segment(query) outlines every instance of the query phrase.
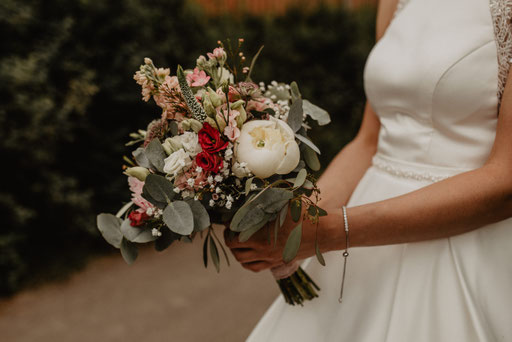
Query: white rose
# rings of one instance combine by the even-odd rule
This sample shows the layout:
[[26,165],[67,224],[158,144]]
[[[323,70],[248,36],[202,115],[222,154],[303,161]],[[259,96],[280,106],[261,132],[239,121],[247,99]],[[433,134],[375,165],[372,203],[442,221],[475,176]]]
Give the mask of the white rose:
[[292,171],[298,165],[300,158],[300,153],[298,145],[295,140],[295,136],[293,131],[288,124],[281,120],[271,117],[270,120],[255,120],[245,123],[242,128],[240,135],[236,143],[235,150],[236,160],[240,163],[246,163],[247,166],[254,175],[261,178],[266,178],[276,174],[286,174]]
[[164,167],[164,172],[168,174],[176,176],[179,172],[185,168],[190,166],[192,163],[192,161],[189,154],[182,149],[179,149],[171,154],[171,155],[164,160],[165,164]]
[[198,138],[198,134],[194,132],[184,132],[183,134],[179,136],[180,138],[181,143],[185,151],[189,153],[191,157],[195,157],[196,155],[202,151],[200,144],[199,146]]

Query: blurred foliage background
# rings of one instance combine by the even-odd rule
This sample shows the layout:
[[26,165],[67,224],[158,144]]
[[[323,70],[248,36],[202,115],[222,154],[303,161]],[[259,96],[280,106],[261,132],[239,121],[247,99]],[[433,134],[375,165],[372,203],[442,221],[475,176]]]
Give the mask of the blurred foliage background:
[[359,125],[364,104],[363,71],[365,60],[374,42],[375,8],[370,6],[351,9],[330,3],[306,8],[299,3],[275,14],[237,11],[217,13],[206,12],[200,4],[181,0],[3,0],[0,4],[0,97],[0,154],[4,169],[0,190],[0,295],[8,295],[28,285],[62,276],[85,264],[88,258],[111,250],[96,231],[95,218],[98,212],[116,212],[122,202],[130,199],[125,177],[121,176],[122,155],[130,152],[124,145],[130,132],[143,127],[153,118],[159,116],[156,105],[141,102],[140,89],[131,77],[146,56],[151,57],[157,66],[175,68],[179,63],[192,68],[197,57],[213,49],[218,39],[244,37],[246,56],[254,54],[261,45],[266,45],[253,74],[256,81],[297,81],[305,98],[330,111],[333,123],[327,127],[313,130],[313,138],[323,151],[322,162],[324,166],[354,135]]

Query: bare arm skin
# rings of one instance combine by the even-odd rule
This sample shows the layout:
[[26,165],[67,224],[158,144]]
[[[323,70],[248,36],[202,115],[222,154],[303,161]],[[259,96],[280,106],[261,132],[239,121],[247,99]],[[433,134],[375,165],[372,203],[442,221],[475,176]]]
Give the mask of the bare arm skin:
[[[351,246],[369,246],[413,242],[449,237],[470,231],[512,216],[512,81],[509,81],[504,92],[499,117],[496,137],[492,151],[485,165],[475,170],[463,173],[404,195],[379,202],[348,208],[348,214],[350,229]],[[352,192],[357,177],[353,175],[341,185],[339,178],[346,178],[342,171],[336,169],[350,162],[353,167],[355,160],[347,146],[336,158],[321,179],[320,189],[326,188],[324,206],[333,205],[326,208],[328,216],[321,218],[318,234],[321,251],[341,250],[345,245],[345,236],[342,228],[343,220],[339,204],[346,202],[347,194]],[[259,271],[282,263],[282,251],[288,234],[295,225],[289,217],[275,246],[270,246],[267,242],[267,233],[263,229],[245,243],[240,243],[235,239],[227,242],[236,258],[248,269]],[[315,227],[306,220],[303,224],[303,238],[297,259],[302,259],[314,255]],[[335,193],[328,191],[331,187],[343,190],[340,200]],[[363,169],[363,162],[357,161],[355,165]],[[369,111],[367,106],[365,120]],[[353,143],[357,146],[356,138]]]

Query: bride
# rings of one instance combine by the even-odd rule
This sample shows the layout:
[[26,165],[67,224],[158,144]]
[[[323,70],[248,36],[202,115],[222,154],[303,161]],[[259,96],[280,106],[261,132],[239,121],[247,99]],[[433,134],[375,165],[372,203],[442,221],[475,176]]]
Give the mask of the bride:
[[[307,259],[303,265],[322,290],[319,297],[301,307],[288,306],[279,296],[247,339],[252,342],[289,341],[352,341],[356,342],[407,341],[512,341],[512,157],[512,82],[506,83],[512,49],[512,38],[509,25],[512,14],[512,0],[380,0],[377,21],[377,43],[368,58],[364,73],[365,89],[368,100],[359,134],[333,160],[319,181],[322,197],[320,205],[329,212],[320,222],[320,243],[328,266],[323,267],[313,258],[315,229],[304,221],[303,238],[298,259]],[[282,250],[288,233],[295,226],[289,218],[275,248],[267,243],[267,233],[262,231],[243,244],[234,239],[227,242],[236,258],[247,270],[260,271],[282,264]],[[348,231],[349,243],[343,301],[338,302],[343,270],[343,253],[348,243],[345,227]],[[342,208],[347,205],[345,222]]]

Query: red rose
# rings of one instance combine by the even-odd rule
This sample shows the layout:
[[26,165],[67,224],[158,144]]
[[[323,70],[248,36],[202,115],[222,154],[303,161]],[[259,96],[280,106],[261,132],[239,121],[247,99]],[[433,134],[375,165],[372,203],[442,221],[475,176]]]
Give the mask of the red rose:
[[228,142],[221,139],[220,132],[209,124],[205,122],[202,129],[198,133],[198,140],[203,150],[211,154],[218,152],[227,148]]
[[196,161],[197,165],[201,167],[203,170],[208,171],[215,173],[217,173],[223,166],[223,159],[217,154],[210,154],[206,152],[203,151],[196,156]]
[[128,215],[128,217],[131,221],[130,224],[131,226],[136,227],[143,225],[144,223],[149,217],[145,212],[133,211]]

